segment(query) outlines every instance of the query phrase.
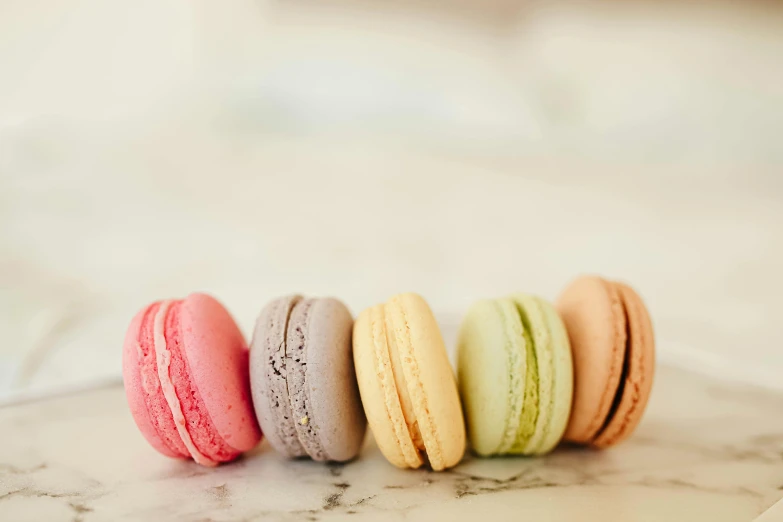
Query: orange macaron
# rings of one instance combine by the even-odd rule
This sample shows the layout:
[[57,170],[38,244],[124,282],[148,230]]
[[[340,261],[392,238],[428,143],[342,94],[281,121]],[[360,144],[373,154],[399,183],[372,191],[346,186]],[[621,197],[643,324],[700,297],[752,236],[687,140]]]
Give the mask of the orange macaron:
[[572,411],[564,438],[569,441],[601,448],[611,446],[623,441],[631,435],[641,420],[648,401],[654,376],[655,348],[653,329],[648,311],[639,295],[627,285],[594,276],[582,276],[571,283],[560,296],[556,305],[568,332],[573,355],[574,375],[574,393]]

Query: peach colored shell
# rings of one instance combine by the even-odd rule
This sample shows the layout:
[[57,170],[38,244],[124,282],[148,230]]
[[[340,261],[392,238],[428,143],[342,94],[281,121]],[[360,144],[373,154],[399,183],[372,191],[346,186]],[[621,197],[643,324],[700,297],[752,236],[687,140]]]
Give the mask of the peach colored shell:
[[557,303],[557,308],[567,328],[573,353],[574,375],[574,397],[571,415],[564,439],[577,443],[605,447],[621,442],[631,434],[641,419],[649,397],[654,375],[654,341],[651,320],[641,299],[629,286],[593,276],[582,276],[570,284],[562,294]]

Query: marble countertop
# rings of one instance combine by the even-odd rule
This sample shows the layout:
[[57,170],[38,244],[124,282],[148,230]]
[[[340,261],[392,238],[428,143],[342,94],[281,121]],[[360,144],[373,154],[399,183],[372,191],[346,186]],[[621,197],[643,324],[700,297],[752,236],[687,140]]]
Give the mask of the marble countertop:
[[[751,521],[783,496],[783,353],[778,346],[783,254],[783,151],[777,138],[783,131],[783,10],[764,3],[631,2],[387,1],[326,0],[322,2],[248,0],[234,2],[86,0],[75,5],[53,2],[5,2],[0,9],[0,294],[0,521],[198,520],[497,519],[635,521],[672,520]],[[415,290],[429,299],[451,347],[461,316],[473,300],[520,289],[552,299],[569,279],[586,270],[633,282],[653,311],[661,367],[648,414],[632,440],[606,453],[566,448],[542,459],[467,459],[450,472],[402,471],[387,464],[369,437],[361,458],[345,466],[281,460],[266,444],[236,463],[213,470],[165,459],[148,447],[132,423],[119,382],[122,334],[132,314],[150,300],[207,290],[226,304],[247,334],[266,300],[290,292],[339,296],[356,312],[402,290]]]
[[152,451],[134,427],[120,385],[0,408],[2,439],[0,446],[0,520],[94,521],[103,520],[331,520],[359,518],[363,520],[503,519],[514,513],[515,518],[535,520],[635,521],[702,520],[714,522],[752,520],[774,504],[783,493],[783,396],[763,389],[725,383],[666,366],[660,368],[648,412],[635,436],[616,449],[600,452],[567,446],[544,458],[477,459],[470,456],[450,472],[398,470],[386,462],[369,437],[360,458],[350,463],[326,465],[305,460],[288,461],[275,454],[265,442],[240,461],[209,470],[189,462],[169,460]]

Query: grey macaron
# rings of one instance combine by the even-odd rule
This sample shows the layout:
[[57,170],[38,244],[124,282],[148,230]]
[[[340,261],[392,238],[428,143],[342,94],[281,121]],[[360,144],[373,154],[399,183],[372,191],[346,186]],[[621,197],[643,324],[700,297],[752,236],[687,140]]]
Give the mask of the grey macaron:
[[252,396],[257,418],[265,436],[276,450],[289,457],[309,456],[318,461],[345,461],[354,458],[359,452],[366,429],[366,421],[361,403],[353,364],[352,345],[353,318],[348,310],[340,301],[330,298],[309,299],[294,295],[275,299],[264,308],[256,324],[251,344],[249,369]]

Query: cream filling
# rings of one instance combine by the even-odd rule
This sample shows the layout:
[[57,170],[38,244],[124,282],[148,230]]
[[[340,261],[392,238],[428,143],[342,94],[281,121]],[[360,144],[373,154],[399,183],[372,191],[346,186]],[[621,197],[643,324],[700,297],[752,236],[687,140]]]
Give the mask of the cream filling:
[[[524,403],[527,372],[527,359],[523,355],[528,347],[524,335],[524,329],[516,307],[512,301],[507,299],[494,301],[493,306],[501,318],[504,330],[504,349],[508,358],[509,376],[509,387],[507,395],[508,409],[506,424],[501,441],[493,453],[504,454],[509,452],[517,440]],[[521,349],[518,343],[522,344]]]
[[216,466],[217,462],[202,454],[195,446],[187,430],[187,423],[169,373],[171,358],[171,352],[167,350],[164,330],[166,317],[169,309],[174,302],[170,300],[161,303],[154,320],[153,332],[157,366],[157,370],[161,388],[174,420],[178,432],[183,443],[186,447],[194,461],[204,466]]

